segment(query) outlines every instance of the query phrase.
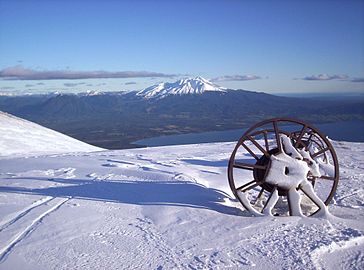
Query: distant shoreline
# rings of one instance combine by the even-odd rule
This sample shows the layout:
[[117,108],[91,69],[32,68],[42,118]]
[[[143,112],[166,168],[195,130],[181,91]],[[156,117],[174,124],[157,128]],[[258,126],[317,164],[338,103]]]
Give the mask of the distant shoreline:
[[[204,143],[224,142],[237,141],[248,127],[245,128],[222,131],[216,131],[196,133],[181,134],[177,135],[161,136],[144,139],[130,143],[139,147],[145,146],[147,147],[185,144]],[[342,121],[333,123],[315,124],[313,125],[320,130],[331,139],[341,141],[360,142],[364,142],[364,121],[356,120],[350,121]]]

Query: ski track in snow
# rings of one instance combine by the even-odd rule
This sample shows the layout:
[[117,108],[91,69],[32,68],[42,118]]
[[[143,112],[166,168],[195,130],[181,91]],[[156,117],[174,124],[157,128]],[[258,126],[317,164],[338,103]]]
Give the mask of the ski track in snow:
[[[333,202],[328,208],[336,217],[331,219],[288,217],[252,217],[231,197],[226,176],[227,161],[235,143],[221,143],[139,149],[31,158],[1,160],[0,173],[0,239],[8,239],[0,247],[0,269],[11,269],[12,258],[22,257],[27,258],[29,265],[36,265],[48,269],[92,269],[101,267],[111,269],[265,269],[364,269],[364,215],[363,162],[364,144],[335,142],[340,162],[341,176],[338,189]],[[8,204],[13,210],[4,212]],[[35,269],[25,264],[23,269]],[[55,211],[63,205],[62,211]],[[29,205],[21,199],[26,198]]]
[[46,197],[36,201],[29,206],[18,212],[14,213],[13,217],[10,217],[10,218],[0,222],[0,232],[21,218],[33,209],[39,206],[49,202],[49,201],[55,199],[52,197]]
[[[66,202],[71,198],[60,198],[56,199],[52,198],[45,198],[42,202],[23,212],[19,215],[13,220],[14,222],[7,223],[6,226],[7,227],[14,223],[17,219],[18,220],[28,212],[32,209],[38,206],[48,202],[48,203],[52,201],[53,199],[58,201],[57,202],[57,203],[46,211],[44,212],[33,220],[32,220],[30,225],[29,225],[23,230],[13,237],[12,240],[3,247],[0,250],[0,263],[9,255],[14,247],[21,241],[33,232],[46,216],[55,211],[59,208]],[[4,228],[6,227],[2,227],[2,231]]]

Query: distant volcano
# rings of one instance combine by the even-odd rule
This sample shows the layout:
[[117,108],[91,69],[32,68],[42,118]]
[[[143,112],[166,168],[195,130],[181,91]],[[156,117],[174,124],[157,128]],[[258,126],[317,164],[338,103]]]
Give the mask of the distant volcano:
[[225,92],[226,88],[224,88],[209,81],[201,77],[192,78],[182,79],[177,81],[173,83],[162,83],[155,85],[149,87],[137,93],[138,96],[141,96],[147,99],[152,98],[162,98],[171,95],[175,95],[198,94],[202,94],[207,91],[221,92]]

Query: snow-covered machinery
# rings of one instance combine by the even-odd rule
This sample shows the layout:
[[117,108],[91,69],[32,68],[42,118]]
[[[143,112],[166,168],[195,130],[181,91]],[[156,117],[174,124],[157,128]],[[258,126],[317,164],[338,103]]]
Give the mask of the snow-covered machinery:
[[334,149],[329,140],[315,127],[301,120],[286,118],[276,118],[260,122],[248,129],[239,140],[229,160],[228,173],[229,185],[235,196],[247,210],[256,215],[301,215],[308,216],[321,213],[326,213],[328,205],[332,199],[337,188],[339,177],[339,171],[338,160]]

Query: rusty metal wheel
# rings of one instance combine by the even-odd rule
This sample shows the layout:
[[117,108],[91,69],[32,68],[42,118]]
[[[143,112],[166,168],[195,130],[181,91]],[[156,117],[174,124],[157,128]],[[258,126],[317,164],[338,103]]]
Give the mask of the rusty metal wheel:
[[260,122],[247,130],[239,140],[229,160],[228,173],[229,184],[232,191],[235,196],[247,210],[256,215],[292,215],[309,216],[319,212],[326,211],[326,207],[332,199],[336,191],[339,179],[339,169],[338,160],[334,149],[329,140],[315,127],[301,120],[286,118],[275,118]]

